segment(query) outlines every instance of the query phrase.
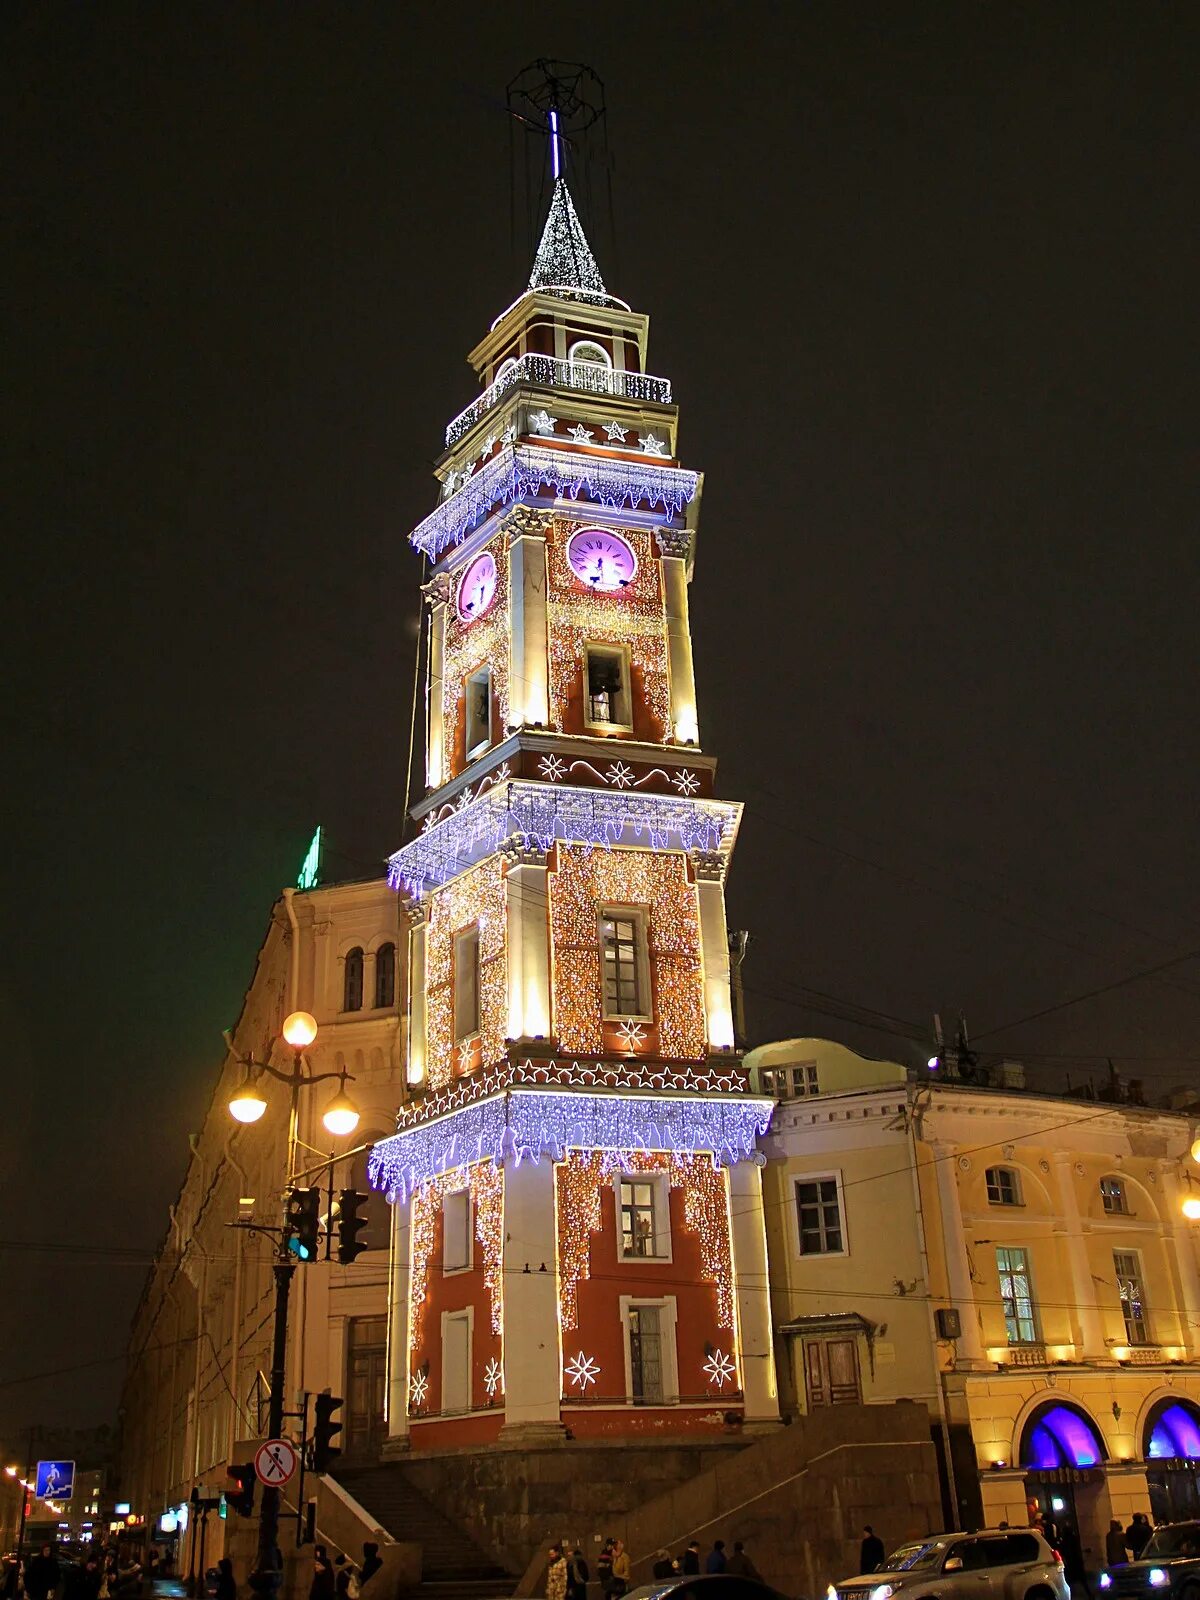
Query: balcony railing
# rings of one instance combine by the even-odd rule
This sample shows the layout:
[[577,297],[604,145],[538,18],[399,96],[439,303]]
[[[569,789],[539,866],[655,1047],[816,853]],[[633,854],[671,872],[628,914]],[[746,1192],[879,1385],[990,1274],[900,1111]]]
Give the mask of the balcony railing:
[[1047,1365],[1047,1354],[1046,1347],[1043,1343],[1023,1342],[1009,1346],[1007,1365],[1015,1367],[1041,1367]]
[[524,383],[572,389],[584,392],[659,404],[671,404],[671,385],[668,379],[640,373],[614,369],[593,363],[566,360],[539,354],[526,354],[507,367],[480,396],[451,422],[446,431],[446,447],[450,447],[461,438],[517,384]]

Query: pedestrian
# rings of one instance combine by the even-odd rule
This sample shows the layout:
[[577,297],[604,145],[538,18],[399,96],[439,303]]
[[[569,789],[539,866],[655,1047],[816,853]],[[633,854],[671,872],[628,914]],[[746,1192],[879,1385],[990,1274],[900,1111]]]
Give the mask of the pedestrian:
[[313,1560],[313,1575],[309,1593],[309,1600],[336,1600],[336,1585],[334,1572],[326,1548],[323,1544],[314,1545]]
[[599,1581],[602,1595],[606,1599],[611,1594],[613,1553],[613,1543],[611,1539],[605,1539],[597,1559]]
[[860,1574],[870,1574],[878,1571],[886,1557],[884,1542],[875,1534],[871,1525],[865,1525],[863,1531],[864,1535],[860,1549]]
[[725,1546],[724,1540],[716,1539],[705,1561],[705,1574],[710,1575],[717,1575],[726,1572],[727,1562],[724,1552]]
[[728,1559],[725,1570],[728,1574],[760,1581],[761,1577],[752,1560],[745,1552],[743,1541],[735,1541],[732,1554]]
[[368,1541],[363,1543],[363,1561],[360,1570],[360,1585],[364,1584],[384,1565],[378,1553],[378,1543]]
[[42,1545],[40,1551],[27,1562],[24,1577],[25,1591],[30,1600],[47,1600],[47,1596],[58,1586],[61,1575],[60,1566],[49,1543]]
[[691,1540],[687,1546],[683,1556],[682,1571],[684,1576],[699,1575],[701,1570],[700,1547],[698,1540]]
[[1134,1514],[1131,1524],[1126,1530],[1126,1544],[1134,1560],[1139,1560],[1153,1533],[1153,1529],[1143,1513],[1138,1512]]
[[556,1544],[550,1547],[548,1553],[548,1564],[546,1584],[546,1600],[566,1600],[567,1586],[567,1565],[561,1547]]
[[237,1584],[234,1574],[232,1560],[228,1557],[223,1557],[218,1560],[217,1566],[218,1574],[215,1600],[237,1600]]
[[576,1545],[570,1550],[567,1560],[567,1592],[568,1600],[587,1600],[587,1590],[590,1577],[590,1570],[581,1548]]
[[1124,1564],[1128,1561],[1125,1532],[1119,1519],[1112,1519],[1105,1538],[1105,1558],[1108,1566]]
[[672,1574],[672,1563],[668,1550],[660,1549],[652,1569],[652,1576],[654,1580],[659,1581],[670,1578]]
[[16,1557],[5,1558],[3,1582],[0,1586],[0,1600],[16,1600],[18,1588],[19,1569]]
[[1058,1547],[1063,1560],[1064,1574],[1071,1589],[1078,1587],[1092,1600],[1090,1587],[1088,1583],[1081,1542],[1077,1531],[1072,1523],[1064,1523],[1060,1535]]
[[335,1588],[338,1600],[357,1600],[358,1583],[356,1571],[352,1563],[347,1562],[344,1554],[339,1553],[335,1560]]
[[612,1592],[613,1596],[624,1596],[631,1586],[631,1562],[623,1542],[616,1538],[613,1543]]

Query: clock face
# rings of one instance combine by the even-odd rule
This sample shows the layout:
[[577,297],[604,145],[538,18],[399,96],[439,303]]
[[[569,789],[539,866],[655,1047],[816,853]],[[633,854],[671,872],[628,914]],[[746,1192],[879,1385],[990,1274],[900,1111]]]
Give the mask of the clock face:
[[460,617],[467,622],[475,620],[487,611],[495,597],[497,578],[495,561],[490,553],[484,552],[477,556],[467,568],[460,583],[457,598],[457,606]]
[[606,530],[594,528],[579,531],[572,536],[567,547],[568,562],[577,577],[594,589],[611,592],[624,587],[632,580],[637,568],[636,558],[630,545],[618,535]]

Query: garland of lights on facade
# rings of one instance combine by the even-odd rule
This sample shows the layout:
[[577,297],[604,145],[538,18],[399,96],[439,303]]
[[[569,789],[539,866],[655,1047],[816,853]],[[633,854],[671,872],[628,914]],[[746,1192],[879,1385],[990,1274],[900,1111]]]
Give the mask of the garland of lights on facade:
[[700,1059],[707,1049],[697,895],[682,857],[641,851],[600,852],[560,846],[556,871],[549,874],[555,1032],[564,1051],[599,1055],[604,1053],[599,913],[605,905],[643,908],[647,918],[648,948],[659,1055],[675,1058]]
[[[493,857],[430,896],[426,945],[428,1074],[431,1087],[450,1082],[454,1073],[497,1062],[504,1054],[503,1030],[507,1009],[507,896],[499,859]],[[476,922],[479,932],[479,1038],[459,1043],[454,1036],[453,993],[454,934]]]
[[452,1174],[444,1174],[432,1178],[412,1196],[410,1223],[411,1264],[409,1290],[409,1346],[411,1352],[416,1352],[421,1344],[423,1312],[428,1290],[428,1273],[435,1246],[437,1221],[442,1207],[444,1195],[451,1186]]
[[469,1168],[469,1191],[474,1214],[475,1236],[481,1248],[484,1283],[489,1295],[491,1328],[496,1337],[502,1337],[503,1329],[504,1169],[482,1161]]
[[464,1186],[468,1189],[474,1217],[475,1237],[481,1248],[484,1283],[489,1295],[491,1329],[496,1336],[503,1336],[503,1226],[504,1192],[503,1169],[486,1162],[473,1164],[465,1173],[459,1168],[431,1178],[413,1194],[410,1221],[409,1349],[414,1353],[421,1347],[423,1328],[423,1309],[428,1296],[428,1276],[436,1246],[437,1225],[446,1194]]
[[494,695],[499,726],[503,730],[509,723],[509,576],[506,537],[501,533],[483,548],[494,557],[496,578],[494,597],[485,616],[465,623],[454,600],[446,607],[446,618],[443,673],[443,773],[452,772],[464,683],[468,676],[485,666],[491,668],[490,692]]

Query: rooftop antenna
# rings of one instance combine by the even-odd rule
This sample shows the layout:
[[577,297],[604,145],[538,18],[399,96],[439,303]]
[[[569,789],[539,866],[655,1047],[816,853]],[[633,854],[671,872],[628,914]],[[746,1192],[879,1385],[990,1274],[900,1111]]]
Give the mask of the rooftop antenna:
[[[522,126],[534,139],[521,164],[528,236],[533,241],[545,211],[547,176],[551,187],[561,178],[567,178],[570,163],[574,175],[587,177],[586,166],[581,167],[582,134],[599,124],[603,156],[607,164],[607,145],[603,135],[606,112],[604,84],[587,64],[539,58],[520,71],[507,86],[506,99],[512,124]],[[516,151],[512,150],[514,209],[516,201]]]

